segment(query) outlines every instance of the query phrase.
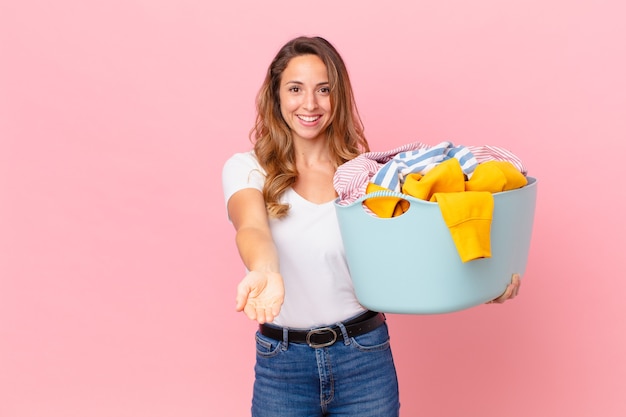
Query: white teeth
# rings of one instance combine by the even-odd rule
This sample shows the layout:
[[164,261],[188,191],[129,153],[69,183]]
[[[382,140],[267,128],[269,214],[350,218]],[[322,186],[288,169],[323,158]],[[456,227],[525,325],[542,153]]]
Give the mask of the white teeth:
[[297,115],[299,116],[297,117],[306,122],[312,122],[320,118],[318,117],[320,116],[309,116]]

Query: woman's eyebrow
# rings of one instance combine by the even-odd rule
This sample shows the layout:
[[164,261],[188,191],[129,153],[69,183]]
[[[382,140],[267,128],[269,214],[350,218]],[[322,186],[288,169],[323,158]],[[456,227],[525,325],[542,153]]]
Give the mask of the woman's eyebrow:
[[[286,81],[285,84],[291,84],[304,85],[304,83],[300,81],[294,80],[290,80],[292,81]],[[329,81],[323,81],[318,83],[315,85],[317,86],[329,85]]]

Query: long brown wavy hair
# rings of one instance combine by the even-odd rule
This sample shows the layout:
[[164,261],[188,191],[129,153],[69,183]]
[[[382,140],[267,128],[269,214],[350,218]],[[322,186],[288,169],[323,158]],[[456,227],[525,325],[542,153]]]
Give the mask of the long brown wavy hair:
[[295,162],[295,153],[290,129],[281,115],[279,91],[282,74],[292,58],[303,55],[316,55],[323,61],[327,69],[330,88],[331,117],[326,132],[331,157],[336,167],[364,152],[369,151],[369,146],[364,135],[364,129],[357,108],[345,63],[336,49],[326,40],[320,37],[298,37],[285,44],[279,51],[269,66],[265,79],[257,96],[257,115],[255,124],[250,134],[257,158],[267,174],[263,190],[263,194],[270,217],[282,218],[288,213],[289,205],[279,203],[281,195],[296,182],[298,174]]

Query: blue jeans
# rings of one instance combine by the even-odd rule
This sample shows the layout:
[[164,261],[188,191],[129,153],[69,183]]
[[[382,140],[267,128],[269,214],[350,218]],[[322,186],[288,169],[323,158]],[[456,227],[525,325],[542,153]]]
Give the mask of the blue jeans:
[[312,348],[305,344],[291,343],[287,340],[278,341],[256,333],[257,356],[252,405],[252,417],[315,417],[330,416],[395,417],[399,415],[399,399],[397,377],[389,343],[388,329],[386,323],[374,330],[353,338],[348,338],[344,326],[340,325],[345,339],[325,348]]

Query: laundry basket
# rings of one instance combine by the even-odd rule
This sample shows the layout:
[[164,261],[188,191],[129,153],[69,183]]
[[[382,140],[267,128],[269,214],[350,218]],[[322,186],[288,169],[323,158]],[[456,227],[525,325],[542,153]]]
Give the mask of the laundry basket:
[[[524,274],[527,262],[534,216],[537,188],[536,178],[528,177],[528,184],[522,188],[493,194],[494,206],[491,228],[491,257],[462,262],[437,204],[394,192],[380,192],[369,194],[346,206],[335,203],[340,229],[357,298],[363,306],[376,311],[391,313],[420,314],[436,314],[453,312],[479,305],[500,296],[510,282],[513,273]],[[391,218],[379,218],[363,209],[363,201],[370,198],[383,198],[396,195],[409,201],[410,207],[403,215]]]

